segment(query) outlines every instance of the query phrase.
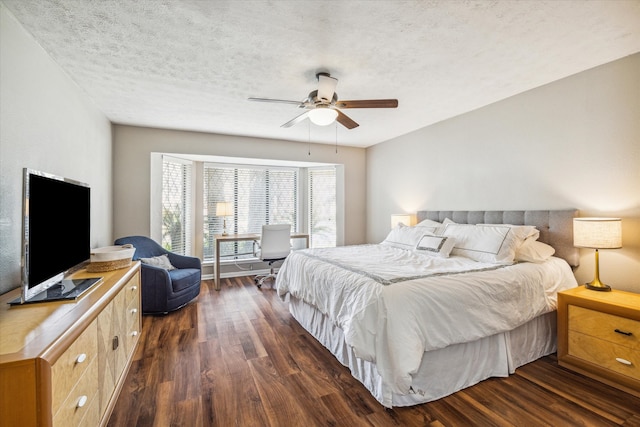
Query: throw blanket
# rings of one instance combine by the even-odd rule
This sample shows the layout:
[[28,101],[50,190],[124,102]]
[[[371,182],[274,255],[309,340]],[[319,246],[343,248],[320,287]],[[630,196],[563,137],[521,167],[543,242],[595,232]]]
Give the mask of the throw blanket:
[[292,252],[279,270],[276,285],[279,296],[284,300],[288,293],[316,307],[344,332],[346,343],[353,348],[357,357],[375,363],[384,383],[394,392],[406,394],[410,391],[412,374],[417,372],[424,352],[478,339],[513,329],[540,315],[556,309],[556,292],[576,286],[576,281],[567,262],[554,257],[541,264],[523,263],[507,266],[481,263],[459,256],[447,258],[432,257],[385,245],[361,245],[324,249],[310,249]]

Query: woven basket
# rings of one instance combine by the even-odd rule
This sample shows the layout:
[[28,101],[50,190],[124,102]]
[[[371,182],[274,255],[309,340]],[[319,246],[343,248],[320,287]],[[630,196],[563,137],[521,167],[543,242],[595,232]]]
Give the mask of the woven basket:
[[89,272],[103,272],[110,271],[130,266],[132,261],[130,257],[129,259],[124,259],[116,260],[112,261],[92,262],[87,266],[86,270]]
[[104,272],[118,269],[130,266],[135,249],[131,244],[120,246],[111,246],[95,249],[91,251],[91,256],[90,263],[86,269],[89,272]]

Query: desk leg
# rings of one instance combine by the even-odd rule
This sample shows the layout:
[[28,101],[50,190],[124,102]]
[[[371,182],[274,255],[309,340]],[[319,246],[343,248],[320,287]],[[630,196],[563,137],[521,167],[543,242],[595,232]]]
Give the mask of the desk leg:
[[216,239],[215,252],[215,262],[214,266],[215,274],[215,290],[219,291],[221,287],[220,286],[220,243],[219,239]]

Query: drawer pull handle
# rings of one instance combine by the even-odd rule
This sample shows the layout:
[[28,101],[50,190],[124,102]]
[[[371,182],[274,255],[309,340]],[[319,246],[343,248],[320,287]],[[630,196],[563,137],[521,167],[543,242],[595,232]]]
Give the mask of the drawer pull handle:
[[627,336],[632,336],[632,332],[628,332],[617,329],[615,329],[614,332]]
[[118,336],[114,336],[112,340],[112,350],[116,350],[119,346],[119,338]]
[[85,406],[88,400],[88,397],[85,395],[84,395],[79,398],[79,399],[76,406],[77,408],[81,408]]
[[135,308],[131,310],[132,315],[133,314],[136,314],[138,311],[139,310]]
[[132,331],[131,334],[132,337],[134,337],[138,335],[138,331]]
[[87,355],[84,353],[82,353],[77,356],[76,361],[75,363],[78,364],[82,363],[87,359]]
[[616,358],[616,361],[625,365],[631,366],[632,364],[633,363],[625,359],[621,358]]
[[137,285],[136,287],[135,285],[131,287],[132,292],[133,291],[137,290]]

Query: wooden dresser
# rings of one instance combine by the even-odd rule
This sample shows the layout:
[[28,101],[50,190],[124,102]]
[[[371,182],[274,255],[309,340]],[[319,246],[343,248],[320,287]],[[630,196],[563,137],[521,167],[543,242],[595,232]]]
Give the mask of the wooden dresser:
[[558,293],[558,362],[562,366],[583,374],[640,397],[640,294],[614,290],[610,292],[593,291],[582,286]]
[[141,328],[140,273],[139,261],[129,267],[109,272],[89,273],[80,269],[72,278],[101,276],[105,279],[75,300],[10,306],[6,303],[20,295],[19,289],[0,296],[0,426],[99,426],[107,423],[131,364]]

